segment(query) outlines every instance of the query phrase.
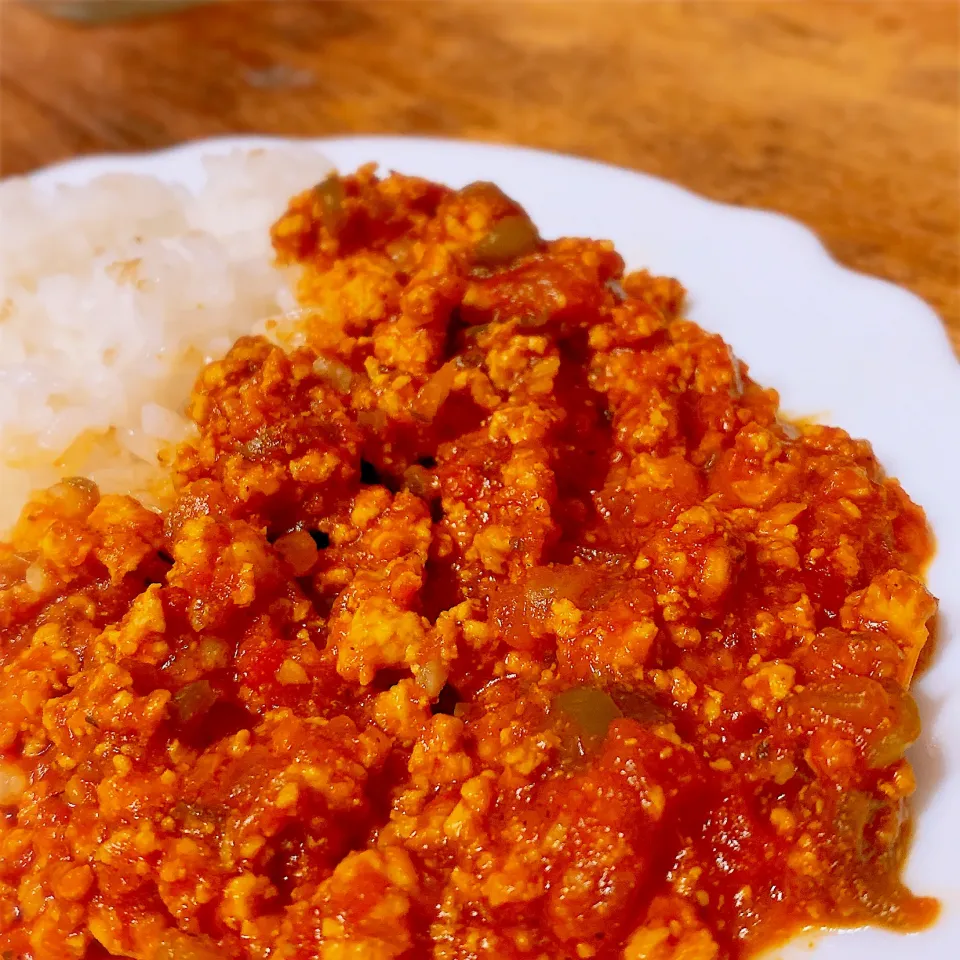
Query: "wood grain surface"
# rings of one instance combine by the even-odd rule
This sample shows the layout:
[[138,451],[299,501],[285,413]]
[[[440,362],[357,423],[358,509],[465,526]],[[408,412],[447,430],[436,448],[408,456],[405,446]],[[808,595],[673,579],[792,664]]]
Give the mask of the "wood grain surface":
[[83,27],[52,20],[12,0],[0,0],[0,170],[11,175],[78,154],[159,147],[190,138],[234,132],[312,135],[357,132],[432,134],[523,144],[594,157],[666,177],[714,199],[784,211],[815,229],[839,261],[912,288],[937,309],[960,349],[960,6],[955,2],[609,2],[402,2],[219,2],[186,11],[105,26]]

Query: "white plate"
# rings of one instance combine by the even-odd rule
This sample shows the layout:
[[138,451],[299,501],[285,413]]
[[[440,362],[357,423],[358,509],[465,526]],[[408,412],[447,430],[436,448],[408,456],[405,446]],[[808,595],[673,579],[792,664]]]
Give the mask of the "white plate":
[[[924,724],[923,738],[911,753],[918,779],[916,834],[905,878],[916,892],[941,898],[943,914],[936,926],[909,939],[874,929],[820,938],[812,951],[797,943],[779,954],[821,960],[899,960],[904,949],[933,960],[955,956],[960,937],[960,442],[960,370],[938,318],[921,300],[902,289],[839,267],[808,230],[783,216],[719,204],[652,177],[588,161],[524,149],[426,139],[359,137],[307,141],[345,171],[372,159],[387,167],[460,186],[477,179],[493,180],[525,206],[546,236],[579,235],[612,239],[630,267],[644,267],[679,278],[691,293],[691,318],[726,337],[757,381],[778,388],[785,410],[837,424],[870,440],[883,465],[925,509],[938,539],[938,552],[929,572],[930,589],[941,599],[941,626],[935,663],[915,688]],[[203,181],[202,155],[281,142],[263,138],[233,138],[193,143],[156,154],[85,158],[34,174],[41,181],[82,183],[104,172],[148,173],[195,188]]]

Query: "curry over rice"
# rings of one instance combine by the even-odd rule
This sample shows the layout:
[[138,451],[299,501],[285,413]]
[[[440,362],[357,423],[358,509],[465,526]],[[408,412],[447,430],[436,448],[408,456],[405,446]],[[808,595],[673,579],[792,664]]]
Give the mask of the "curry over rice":
[[489,183],[458,190],[366,167],[295,197],[272,231],[279,261],[299,268],[296,346],[249,336],[202,370],[187,407],[197,431],[169,463],[176,496],[162,513],[71,478],[31,498],[0,558],[0,957],[39,960],[117,956],[150,960],[621,960],[714,960],[747,957],[803,928],[876,924],[908,931],[930,922],[937,906],[901,885],[913,776],[904,752],[920,731],[910,687],[937,606],[920,579],[932,548],[923,513],[879,466],[867,444],[837,429],[782,420],[776,393],[755,384],[724,342],[683,318],[683,291],[677,281],[629,272],[608,241],[542,238],[522,209]]

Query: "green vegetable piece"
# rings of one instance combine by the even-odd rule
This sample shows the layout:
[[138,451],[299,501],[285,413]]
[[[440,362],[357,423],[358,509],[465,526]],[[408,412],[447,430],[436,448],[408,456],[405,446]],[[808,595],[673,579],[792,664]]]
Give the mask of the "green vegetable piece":
[[319,203],[324,223],[331,232],[335,232],[341,224],[344,217],[343,204],[345,197],[345,190],[341,180],[336,174],[332,174],[314,187],[314,194]]
[[477,261],[486,266],[497,266],[506,264],[519,257],[533,252],[540,241],[536,228],[526,215],[511,215],[502,218],[493,225],[490,230],[476,245],[474,252]]
[[555,696],[551,706],[572,722],[585,746],[597,746],[606,737],[610,724],[623,715],[610,695],[603,691],[593,687],[582,686],[571,688]]

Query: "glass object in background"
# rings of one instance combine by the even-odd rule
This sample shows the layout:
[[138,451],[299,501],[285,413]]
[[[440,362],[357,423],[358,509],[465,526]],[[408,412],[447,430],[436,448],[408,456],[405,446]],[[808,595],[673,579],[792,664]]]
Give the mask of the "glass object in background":
[[198,5],[209,0],[23,0],[28,4],[49,15],[84,23],[100,23],[142,16],[155,16]]

